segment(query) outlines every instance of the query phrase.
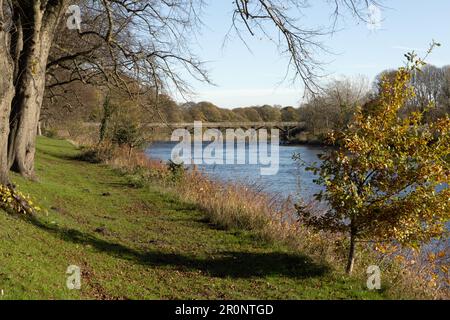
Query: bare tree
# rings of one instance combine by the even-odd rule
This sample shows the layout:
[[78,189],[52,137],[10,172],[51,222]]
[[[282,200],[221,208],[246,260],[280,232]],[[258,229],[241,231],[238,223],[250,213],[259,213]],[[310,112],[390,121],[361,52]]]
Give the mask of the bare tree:
[[8,162],[11,167],[25,176],[31,177],[34,173],[34,159],[37,128],[45,89],[46,67],[49,53],[52,46],[56,29],[68,6],[69,0],[51,1],[38,0],[34,1],[18,1],[11,1],[13,15],[18,17],[14,20],[16,37],[21,34],[20,54],[17,59],[15,85],[15,94],[12,104],[10,119],[10,129],[8,145]]
[[[202,81],[210,81],[199,60],[191,53],[190,46],[192,33],[201,23],[199,16],[203,0],[79,0],[74,3],[81,6],[85,20],[80,31],[69,31],[64,25],[64,16],[70,0],[5,0],[0,2],[2,6],[2,27],[7,19],[12,22],[9,29],[1,28],[0,40],[4,45],[0,52],[7,57],[0,62],[8,77],[10,70],[14,77],[15,95],[9,108],[10,81],[6,78],[0,87],[2,98],[1,119],[9,118],[10,130],[0,123],[0,134],[9,134],[8,145],[8,164],[24,176],[32,177],[34,173],[34,161],[36,134],[46,87],[48,92],[55,92],[57,87],[75,81],[86,83],[92,82],[121,88],[132,96],[139,97],[146,93],[158,93],[162,89],[175,88],[182,93],[189,89],[188,83],[179,73],[180,68],[187,70],[190,75]],[[232,24],[240,35],[243,27],[253,35],[258,33],[272,40],[270,27],[281,35],[278,45],[290,56],[290,65],[308,88],[313,89],[319,64],[315,59],[315,51],[322,47],[316,38],[325,32],[301,27],[293,9],[297,10],[299,17],[308,2],[301,0],[236,0]],[[336,0],[331,2],[335,18],[339,16],[342,8],[349,10],[360,19],[364,19],[364,9],[375,0]],[[5,149],[5,142],[2,138],[1,150]],[[14,67],[8,68],[11,63]]]
[[289,69],[294,72],[293,80],[300,78],[309,92],[317,92],[320,88],[317,79],[323,75],[322,62],[316,59],[319,52],[329,52],[320,40],[321,36],[327,35],[334,32],[339,17],[346,11],[363,21],[368,21],[366,11],[370,4],[381,6],[376,0],[335,0],[329,1],[332,11],[331,25],[327,30],[321,27],[313,28],[302,26],[300,18],[304,15],[304,11],[311,6],[310,1],[304,0],[235,0],[236,7],[233,17],[233,28],[244,42],[243,32],[247,31],[252,35],[259,35],[273,42],[280,49],[280,53],[289,56]]
[[440,104],[442,111],[440,112],[445,113],[450,113],[450,66],[445,66],[441,69],[443,69],[443,78],[442,93],[439,102],[439,106]]
[[341,130],[350,122],[357,107],[363,105],[366,101],[370,92],[368,80],[365,77],[360,76],[352,78],[345,78],[333,80],[326,84],[320,94],[315,94],[308,96],[307,102],[301,107],[300,112],[303,119],[308,119],[308,129],[316,135],[324,134],[332,130]]
[[412,105],[419,110],[423,111],[431,102],[435,104],[439,103],[440,96],[442,95],[444,82],[444,70],[436,67],[432,65],[426,65],[423,69],[419,71],[415,71],[412,77],[412,83],[415,92],[415,96],[412,100]]

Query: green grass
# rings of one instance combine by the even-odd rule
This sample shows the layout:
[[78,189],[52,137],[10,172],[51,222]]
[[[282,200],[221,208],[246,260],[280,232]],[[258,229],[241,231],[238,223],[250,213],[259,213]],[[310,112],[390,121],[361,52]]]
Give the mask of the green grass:
[[[128,186],[125,178],[106,166],[75,161],[78,150],[66,141],[39,138],[36,169],[39,181],[31,182],[17,176],[12,177],[20,190],[32,196],[43,210],[37,221],[31,222],[0,212],[0,287],[2,299],[291,299],[375,299],[386,298],[380,293],[367,291],[363,281],[341,275],[328,266],[316,264],[309,258],[280,245],[260,242],[252,233],[235,230],[221,230],[205,220],[204,214],[191,204],[180,201],[176,196],[156,185],[148,188],[135,189]],[[69,265],[78,265],[82,271],[82,290],[67,290],[66,285],[66,270]]]

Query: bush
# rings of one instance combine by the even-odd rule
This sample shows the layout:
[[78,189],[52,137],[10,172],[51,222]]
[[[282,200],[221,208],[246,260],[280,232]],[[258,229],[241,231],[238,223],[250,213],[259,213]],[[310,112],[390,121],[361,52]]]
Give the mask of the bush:
[[177,164],[170,160],[169,159],[168,165],[168,169],[170,173],[170,178],[172,182],[177,183],[181,181],[185,176],[185,172],[186,172],[185,168],[183,164]]
[[166,170],[160,168],[142,167],[138,166],[130,171],[130,169],[124,168],[121,169],[122,173],[125,174],[128,183],[131,187],[138,188],[143,188],[147,186],[153,182],[167,182],[169,176],[168,175]]
[[124,121],[115,127],[112,133],[112,140],[111,138],[112,143],[117,145],[121,147],[125,146],[128,147],[128,151],[130,156],[133,149],[142,147],[146,143],[147,139],[144,128],[135,123],[130,120],[128,123]]
[[148,182],[145,176],[140,173],[136,173],[132,174],[126,174],[127,182],[131,187],[139,189],[145,187],[148,183]]
[[137,126],[133,124],[126,124],[128,125],[123,124],[115,129],[113,133],[112,140],[112,141],[120,146],[125,145],[134,145],[135,141],[139,139],[138,130]]
[[92,163],[104,163],[110,160],[114,157],[114,151],[112,147],[108,146],[99,146],[97,147],[91,147],[87,148],[80,153],[77,157],[76,159],[78,160],[87,162]]

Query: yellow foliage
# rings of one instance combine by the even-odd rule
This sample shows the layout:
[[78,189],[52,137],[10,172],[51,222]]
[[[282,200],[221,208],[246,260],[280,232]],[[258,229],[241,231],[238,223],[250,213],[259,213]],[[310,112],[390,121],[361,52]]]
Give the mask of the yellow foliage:
[[[323,185],[325,190],[317,196],[317,200],[326,200],[331,208],[322,216],[302,215],[305,222],[320,229],[328,229],[349,233],[356,239],[390,243],[394,242],[414,248],[431,239],[442,237],[446,231],[446,223],[450,218],[450,122],[448,114],[433,123],[426,123],[423,118],[426,111],[414,112],[402,119],[399,115],[399,110],[405,106],[414,94],[411,84],[412,72],[418,72],[425,63],[414,54],[407,54],[408,64],[397,70],[394,80],[385,78],[382,82],[379,100],[380,108],[370,114],[364,114],[359,107],[354,121],[345,131],[331,133],[330,138],[339,148],[322,157],[323,162],[320,167],[308,168],[319,176],[317,182]],[[378,247],[382,253],[386,248]]]
[[15,190],[8,186],[0,185],[0,207],[8,212],[14,212],[14,213],[30,215],[36,212],[40,211],[40,208],[34,205],[30,198],[26,196],[20,192]]

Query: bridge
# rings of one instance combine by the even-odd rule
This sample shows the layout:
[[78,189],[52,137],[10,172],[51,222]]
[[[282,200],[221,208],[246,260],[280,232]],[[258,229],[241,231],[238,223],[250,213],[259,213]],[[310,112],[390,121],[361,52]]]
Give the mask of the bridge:
[[[225,122],[202,122],[202,128],[232,129],[236,129],[240,128],[245,130],[252,129],[258,130],[263,128],[268,129],[279,129],[281,134],[281,140],[288,141],[292,135],[305,130],[306,126],[306,122],[236,122],[229,121]],[[158,122],[153,123],[147,123],[145,126],[150,129],[166,128],[171,130],[178,129],[186,129],[190,131],[194,130],[194,122],[182,122],[178,123]],[[100,127],[100,123],[85,123],[86,126],[91,127]]]
[[[234,122],[228,121],[230,122],[201,122],[202,127],[209,128],[219,128],[223,129],[228,128],[252,128],[256,129],[263,128],[276,128],[280,129],[289,127],[293,127],[295,128],[300,127],[304,128],[306,122]],[[145,125],[148,127],[157,127],[161,128],[166,127],[177,129],[175,128],[194,128],[194,122],[172,123],[158,122],[160,123],[149,123]]]
[[[201,122],[202,128],[230,129],[236,129],[240,128],[245,130],[252,129],[258,130],[263,128],[268,129],[279,129],[281,133],[281,140],[289,140],[292,134],[297,132],[304,131],[306,126],[306,122],[233,122],[229,121],[227,122]],[[194,130],[194,122],[167,123],[161,122],[163,123],[150,123],[146,124],[146,127],[151,128],[169,128],[173,130],[176,129],[186,129],[190,131]]]

